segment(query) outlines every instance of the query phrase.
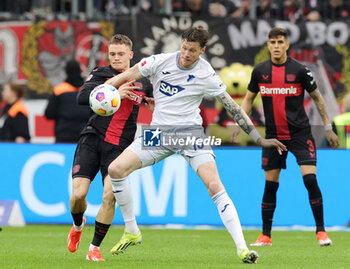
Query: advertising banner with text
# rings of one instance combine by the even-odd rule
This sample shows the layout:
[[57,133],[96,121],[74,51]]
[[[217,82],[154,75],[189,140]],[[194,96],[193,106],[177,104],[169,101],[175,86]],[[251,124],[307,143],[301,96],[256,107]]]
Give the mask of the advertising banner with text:
[[[0,144],[0,201],[18,201],[24,218],[27,223],[65,223],[70,224],[72,222],[69,205],[69,198],[71,191],[71,167],[75,149],[74,145],[64,145]],[[129,176],[133,192],[135,212],[138,223],[145,224],[221,225],[221,221],[215,205],[209,196],[206,187],[181,156],[174,155],[157,164],[137,171]],[[220,176],[227,191],[236,206],[242,225],[261,225],[261,202],[265,183],[264,174],[261,168],[261,149],[220,148],[214,150]],[[350,218],[348,207],[350,203],[350,186],[348,182],[350,170],[348,164],[350,157],[350,150],[318,150],[318,180],[323,196],[325,222],[326,226],[341,226],[346,224]],[[278,204],[274,217],[274,225],[299,225],[314,226],[314,221],[309,203],[307,191],[303,183],[299,168],[293,156],[289,155],[287,159],[287,170],[281,173],[279,190],[277,194]],[[102,191],[101,175],[99,174],[92,183],[87,198],[88,205],[86,213],[88,224],[93,224],[101,203]],[[123,224],[121,213],[117,206],[113,224]]]

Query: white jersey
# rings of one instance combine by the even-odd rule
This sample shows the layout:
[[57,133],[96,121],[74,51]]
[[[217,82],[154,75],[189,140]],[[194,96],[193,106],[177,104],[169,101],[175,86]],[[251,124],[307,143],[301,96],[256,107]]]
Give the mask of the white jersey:
[[161,54],[156,55],[145,58],[138,63],[140,74],[144,77],[149,77],[153,85],[153,93],[155,101],[155,111],[154,109],[151,125],[202,125],[199,106],[205,94],[216,96],[226,92],[226,87],[222,82],[211,66],[207,61],[200,57],[196,64],[191,68],[187,69],[181,68],[178,64],[178,59],[180,52]]

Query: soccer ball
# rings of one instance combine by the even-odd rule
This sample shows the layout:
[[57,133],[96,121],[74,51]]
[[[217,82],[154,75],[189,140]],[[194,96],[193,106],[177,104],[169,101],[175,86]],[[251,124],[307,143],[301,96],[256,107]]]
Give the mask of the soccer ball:
[[93,111],[97,114],[101,116],[109,116],[113,114],[119,109],[121,102],[121,98],[117,89],[114,87],[110,85],[106,84],[102,84],[95,87],[90,94],[89,101],[90,106]]

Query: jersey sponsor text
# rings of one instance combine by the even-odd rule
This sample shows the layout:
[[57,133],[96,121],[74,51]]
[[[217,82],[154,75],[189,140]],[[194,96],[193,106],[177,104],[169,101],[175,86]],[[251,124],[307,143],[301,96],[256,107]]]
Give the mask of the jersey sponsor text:
[[176,86],[172,85],[171,84],[161,80],[159,90],[164,94],[168,96],[172,96],[185,89],[186,88],[184,88],[180,86]]
[[260,91],[262,95],[269,94],[278,94],[287,95],[296,94],[297,92],[297,88],[293,86],[289,87],[281,88],[275,88],[263,86],[260,86]]

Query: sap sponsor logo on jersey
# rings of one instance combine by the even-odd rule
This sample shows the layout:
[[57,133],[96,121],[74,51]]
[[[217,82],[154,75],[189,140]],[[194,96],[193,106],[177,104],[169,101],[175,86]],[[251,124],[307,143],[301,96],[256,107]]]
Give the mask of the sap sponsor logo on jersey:
[[260,92],[262,95],[267,94],[283,94],[287,95],[292,94],[296,94],[297,92],[297,88],[292,86],[284,88],[271,88],[263,86],[260,86]]
[[168,96],[172,96],[176,94],[181,91],[182,91],[186,88],[184,88],[180,86],[175,86],[162,80],[160,83],[160,86],[159,91]]

